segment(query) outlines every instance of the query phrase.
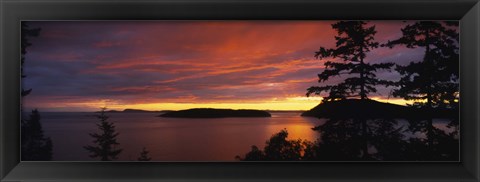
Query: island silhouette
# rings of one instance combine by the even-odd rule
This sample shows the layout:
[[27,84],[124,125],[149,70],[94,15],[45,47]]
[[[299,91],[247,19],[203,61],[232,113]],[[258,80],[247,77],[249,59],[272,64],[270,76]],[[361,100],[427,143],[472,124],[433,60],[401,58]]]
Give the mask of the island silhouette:
[[438,108],[432,109],[416,107],[412,105],[410,106],[406,106],[366,99],[346,99],[344,100],[333,101],[327,102],[323,102],[310,110],[302,113],[302,116],[322,118],[335,118],[339,119],[352,118],[385,118],[396,119],[400,118],[409,119],[419,119],[427,117],[442,118],[449,118],[459,111],[456,109]]
[[182,110],[176,111],[172,111],[159,115],[159,117],[185,118],[216,118],[237,117],[271,117],[271,114],[268,112],[259,110],[243,109],[238,110],[230,109],[224,109],[204,108],[196,108],[192,109]]
[[149,110],[135,109],[128,109],[128,108],[121,111],[115,110],[109,110],[105,112],[110,113],[144,113],[159,112],[169,112],[167,111],[153,111]]

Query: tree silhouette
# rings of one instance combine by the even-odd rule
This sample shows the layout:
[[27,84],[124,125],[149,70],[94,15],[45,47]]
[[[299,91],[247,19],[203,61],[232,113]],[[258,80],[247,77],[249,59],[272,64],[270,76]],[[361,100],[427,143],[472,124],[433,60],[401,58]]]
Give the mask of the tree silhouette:
[[42,128],[40,121],[41,118],[39,113],[36,109],[32,111],[29,119],[22,123],[22,128],[21,147],[22,145],[21,156],[22,160],[27,161],[43,161],[52,160],[52,143],[50,138],[44,136]]
[[264,149],[265,154],[268,158],[270,160],[300,160],[301,158],[301,152],[303,149],[302,141],[300,140],[287,140],[288,135],[288,131],[285,129],[280,132],[272,136],[269,141],[266,142],[266,145]]
[[364,158],[363,151],[365,143],[364,143],[362,135],[363,135],[361,128],[361,123],[353,119],[330,119],[324,124],[313,128],[313,130],[319,131],[321,135],[321,142],[318,143],[319,146],[316,151],[318,160],[327,161],[351,161],[360,160]]
[[[23,78],[27,77],[26,76],[23,71],[23,67],[25,60],[25,55],[27,52],[27,47],[31,46],[32,44],[29,42],[28,37],[37,37],[39,34],[41,29],[39,28],[31,29],[26,22],[22,22],[21,25],[21,77]],[[22,87],[22,90],[21,95],[24,96],[28,95],[31,91],[31,89],[25,90]]]
[[115,132],[115,127],[113,122],[109,122],[107,121],[109,117],[106,114],[106,108],[101,108],[100,113],[96,117],[101,121],[96,125],[100,129],[100,133],[90,133],[89,135],[95,139],[93,142],[97,145],[91,146],[84,146],[85,149],[91,153],[90,158],[100,158],[101,161],[109,161],[117,159],[117,157],[122,151],[122,149],[115,149],[115,146],[119,145],[116,138],[120,134]]
[[363,99],[367,99],[368,94],[377,91],[375,85],[387,85],[391,82],[384,80],[377,79],[375,72],[380,69],[388,70],[395,64],[391,63],[383,63],[373,64],[365,62],[366,54],[379,46],[379,43],[374,41],[374,36],[376,33],[375,26],[366,27],[367,22],[361,21],[341,21],[331,25],[339,34],[335,36],[336,42],[336,48],[330,49],[320,47],[319,51],[315,52],[316,59],[335,58],[340,58],[343,62],[329,60],[324,62],[325,69],[322,73],[318,74],[319,82],[324,82],[335,76],[339,76],[346,73],[350,76],[342,82],[335,85],[317,86],[313,86],[307,89],[307,97],[313,93],[318,95],[322,92],[329,92],[328,96],[324,97],[324,101],[331,101],[356,97]]
[[148,152],[144,146],[140,154],[140,157],[136,160],[141,161],[150,161],[151,159],[152,158],[148,156],[149,150]]
[[301,139],[295,140],[287,140],[288,135],[288,131],[285,129],[275,134],[267,141],[263,151],[258,148],[258,147],[254,145],[251,147],[251,151],[246,154],[244,158],[237,156],[236,157],[237,160],[248,161],[295,161],[302,160],[305,149],[307,149],[308,142],[300,140]]
[[[366,120],[366,133],[361,129],[363,124],[356,119],[340,118],[333,118],[328,120],[325,124],[318,126],[312,129],[320,132],[321,137],[316,146],[312,146],[312,151],[316,157],[312,159],[324,161],[359,161],[382,160],[397,160],[408,159],[408,156],[403,155],[406,143],[404,140],[403,127],[399,126],[397,121],[393,119],[374,119]],[[367,146],[367,151],[365,151],[365,141],[368,141]]]
[[[412,62],[405,66],[398,65],[396,70],[401,74],[401,79],[397,84],[398,88],[394,89],[393,96],[397,97],[401,97],[407,100],[413,100],[415,106],[421,108],[425,111],[425,120],[412,122],[411,124],[425,127],[411,127],[418,131],[427,132],[428,144],[431,148],[434,143],[435,133],[435,129],[433,125],[433,117],[434,109],[439,108],[446,108],[458,110],[459,88],[459,68],[459,53],[458,42],[459,35],[453,27],[459,26],[457,22],[419,21],[408,25],[401,29],[402,33],[401,37],[395,40],[389,41],[384,46],[392,48],[398,45],[404,45],[408,48],[414,48],[421,47],[425,49],[423,60]],[[452,116],[452,126],[458,125],[458,120],[457,116]]]
[[267,157],[266,157],[265,153],[256,146],[254,145],[251,146],[251,151],[246,154],[244,158],[243,158],[239,156],[234,157],[238,160],[243,161],[262,161],[266,160]]
[[[318,82],[324,82],[335,76],[347,74],[349,76],[341,82],[335,85],[313,86],[307,89],[307,97],[313,93],[318,95],[324,92],[329,92],[328,96],[324,97],[323,101],[328,102],[338,100],[342,100],[350,98],[360,98],[362,101],[368,99],[368,93],[377,92],[376,85],[392,85],[391,81],[384,80],[377,78],[375,73],[379,70],[387,70],[392,69],[393,63],[379,63],[375,64],[365,62],[367,53],[379,46],[378,42],[374,41],[374,37],[376,33],[375,26],[366,26],[367,22],[363,21],[339,21],[331,26],[337,31],[337,36],[335,36],[336,44],[336,48],[328,48],[321,47],[315,54],[316,59],[337,58],[341,59],[341,61],[330,60],[324,61],[325,69],[322,73],[318,74],[319,79]],[[368,153],[368,144],[367,117],[359,116],[355,121],[362,124],[357,129],[362,133],[357,137],[362,139],[360,143],[362,147],[362,155],[365,160],[370,157]],[[329,120],[333,122],[335,120]]]
[[403,76],[398,83],[400,87],[394,90],[393,95],[407,100],[420,101],[426,100],[426,103],[421,102],[417,102],[418,105],[429,107],[447,107],[446,104],[450,104],[452,108],[458,101],[459,55],[458,39],[460,35],[451,26],[458,26],[458,22],[449,22],[445,23],[434,21],[420,21],[408,25],[401,29],[402,33],[402,37],[393,41],[389,41],[384,45],[392,48],[397,45],[404,45],[408,48],[414,48],[421,47],[425,48],[424,58],[421,61],[413,62],[406,66],[397,66],[397,71]]
[[[42,127],[40,121],[40,115],[37,109],[33,110],[30,116],[30,119],[25,119],[23,116],[23,108],[22,106],[21,133],[21,159],[27,161],[39,161],[52,160],[52,142],[50,138],[44,136]],[[25,60],[25,55],[27,52],[27,47],[32,46],[28,39],[28,37],[35,37],[39,35],[40,30],[39,28],[33,29],[29,28],[26,22],[22,22],[21,25],[21,75],[22,81],[26,76],[23,71],[24,64]],[[25,90],[22,86],[21,96],[24,97],[31,93],[32,89]]]

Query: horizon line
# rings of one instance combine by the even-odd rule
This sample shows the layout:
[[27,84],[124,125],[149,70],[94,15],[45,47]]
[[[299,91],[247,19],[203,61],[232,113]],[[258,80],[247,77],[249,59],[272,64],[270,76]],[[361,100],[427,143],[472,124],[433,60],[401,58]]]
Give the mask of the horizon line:
[[[116,109],[106,110],[106,112],[123,112],[126,110],[133,110],[149,112],[164,112],[177,111],[193,109],[230,109],[232,108],[207,108],[209,107],[202,108],[198,107],[200,108],[192,108],[175,110],[171,110],[167,109],[163,110],[154,110],[138,109],[130,108],[120,109]],[[84,111],[80,110],[76,111],[72,111],[64,110],[54,111],[47,109],[47,111],[42,111],[42,109],[41,108],[38,108],[34,109],[28,109],[28,111],[21,111],[25,113],[25,112],[28,113],[33,110],[37,110],[43,112],[99,112],[99,110],[91,111],[93,110]],[[304,112],[309,110],[279,110],[251,109],[246,108],[246,109],[231,109],[233,110],[255,110],[271,112]]]

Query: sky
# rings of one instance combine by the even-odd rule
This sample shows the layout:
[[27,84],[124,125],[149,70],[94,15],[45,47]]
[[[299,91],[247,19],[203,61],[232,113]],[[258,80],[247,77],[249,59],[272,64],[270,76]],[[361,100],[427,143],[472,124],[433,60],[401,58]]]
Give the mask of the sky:
[[[335,77],[319,84],[317,75],[324,70],[324,60],[314,59],[314,52],[321,47],[334,48],[336,33],[330,25],[336,21],[35,21],[28,24],[33,28],[41,28],[40,36],[29,38],[33,46],[28,47],[24,67],[26,77],[23,81],[23,88],[34,90],[23,101],[25,109],[38,109],[42,111],[95,111],[102,107],[118,110],[129,108],[151,110],[176,110],[194,108],[222,108],[276,110],[308,110],[319,104],[322,96],[305,97],[306,89],[311,86],[318,86],[337,83],[345,77]],[[412,49],[399,46],[392,49],[386,48],[378,48],[368,53],[365,61],[370,63],[393,62],[402,65],[422,59],[424,50],[420,48]],[[377,30],[376,41],[382,43],[401,37],[400,29],[410,22],[399,21],[370,21],[368,26],[375,25]],[[387,97],[392,89],[378,86],[378,93],[372,93],[369,97],[376,100],[399,104],[408,103],[402,99]],[[399,74],[393,71],[379,71],[376,76],[389,80],[399,80]]]

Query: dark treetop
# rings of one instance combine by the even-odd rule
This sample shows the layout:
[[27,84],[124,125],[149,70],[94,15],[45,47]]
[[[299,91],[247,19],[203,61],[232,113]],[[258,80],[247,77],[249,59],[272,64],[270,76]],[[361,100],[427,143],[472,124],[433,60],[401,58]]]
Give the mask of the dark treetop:
[[398,83],[399,88],[395,89],[393,93],[394,97],[401,97],[407,100],[427,100],[426,104],[418,102],[419,105],[430,107],[457,107],[459,95],[458,96],[459,84],[458,80],[459,76],[459,35],[454,28],[458,26],[458,22],[420,21],[402,28],[402,37],[391,41],[384,45],[391,48],[398,45],[404,45],[409,48],[414,48],[421,47],[425,49],[424,60],[413,60],[408,66],[397,66],[397,71],[402,75],[401,79]]
[[395,64],[391,63],[384,63],[372,64],[365,61],[367,53],[379,46],[379,43],[374,41],[374,36],[376,33],[375,26],[366,27],[367,22],[361,21],[341,21],[331,25],[339,34],[335,36],[336,44],[336,48],[326,48],[322,47],[315,53],[315,57],[319,59],[332,58],[338,58],[342,61],[333,61],[329,60],[324,62],[325,69],[322,73],[318,74],[319,82],[324,82],[333,77],[347,74],[349,77],[342,82],[335,85],[313,86],[307,89],[307,96],[313,93],[318,94],[325,91],[330,94],[323,99],[326,101],[333,101],[335,100],[360,97],[362,99],[367,99],[368,94],[377,92],[376,85],[389,85],[390,82],[377,78],[375,72],[380,69],[388,70]]

